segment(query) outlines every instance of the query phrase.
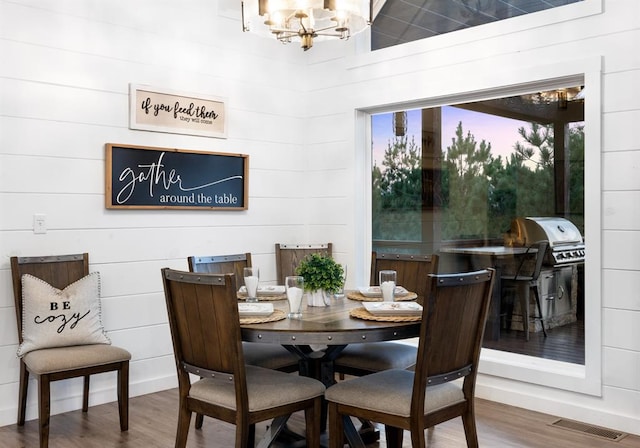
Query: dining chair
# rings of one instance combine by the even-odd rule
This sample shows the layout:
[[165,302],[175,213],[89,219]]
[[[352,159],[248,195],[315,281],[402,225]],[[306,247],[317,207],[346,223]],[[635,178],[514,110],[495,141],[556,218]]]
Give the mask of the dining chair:
[[[325,394],[328,404],[330,434],[342,434],[344,427],[343,420],[351,416],[385,424],[387,448],[398,448],[402,447],[403,429],[411,433],[411,447],[418,448],[425,447],[425,429],[459,416],[462,420],[468,447],[478,447],[474,408],[474,395],[479,357],[485,324],[490,304],[495,272],[492,268],[468,273],[432,274],[425,281],[429,284],[423,308],[418,346],[418,353],[415,371],[398,369],[388,370],[340,382],[328,388]],[[342,437],[330,438],[330,448],[343,448]],[[350,446],[358,446],[357,434],[350,434],[357,439]]]
[[285,244],[275,243],[276,268],[278,284],[285,285],[285,277],[295,275],[295,271],[300,261],[310,254],[317,253],[330,257],[332,256],[332,243],[318,244]]
[[[392,342],[374,342],[363,344],[350,344],[339,354],[334,363],[334,368],[343,380],[345,374],[357,376],[361,376],[388,369],[406,369],[411,368],[415,365],[417,352],[415,347],[407,344]],[[373,251],[371,261],[371,285],[378,285],[378,273],[382,270],[391,269],[397,271],[397,284],[418,295],[417,302],[423,303],[428,283],[426,280],[429,274],[437,272],[438,262],[438,255],[417,255],[386,253],[378,253]]]
[[[245,358],[245,363],[252,365],[288,372],[294,372],[298,371],[298,357],[287,350],[279,344],[273,344],[251,343],[245,342],[243,345],[243,351]],[[210,273],[217,274],[234,273],[238,285],[243,286],[243,268],[251,266],[251,253],[245,253],[243,254],[236,254],[212,256],[192,256],[188,257],[188,261],[189,271],[199,273]]]
[[[93,333],[77,333],[74,345],[66,345],[70,340],[56,337],[60,328],[57,322],[51,335],[41,328],[44,324],[34,324],[40,310],[46,312],[55,308],[59,318],[64,309],[74,309],[74,304],[91,303],[87,319],[100,314],[98,299],[99,285],[96,281],[95,288],[73,288],[94,279],[89,278],[89,264],[88,253],[56,256],[10,257],[19,344],[20,370],[17,426],[25,425],[28,388],[30,375],[38,381],[39,444],[41,448],[48,448],[50,412],[50,391],[52,382],[79,377],[84,377],[82,411],[88,413],[90,375],[113,371],[117,373],[117,395],[120,427],[121,431],[128,431],[129,362],[132,355],[126,350],[112,345],[106,336],[102,337],[102,327],[96,328],[100,343],[94,343],[97,336]],[[96,293],[93,297],[82,297],[92,290]],[[73,331],[85,331],[79,324]],[[61,297],[65,299],[65,303],[58,302]],[[52,314],[50,320],[56,320]],[[23,282],[28,286],[24,289]]]
[[[205,415],[236,425],[235,448],[245,448],[255,445],[255,424],[270,419],[275,419],[260,446],[269,446],[286,422],[290,414],[301,410],[305,412],[307,446],[316,448],[320,447],[320,419],[322,398],[325,388],[323,384],[315,379],[245,364],[244,359],[237,299],[237,291],[234,274],[207,274],[184,272],[165,268],[161,271],[177,370],[179,391],[179,412],[175,447],[186,447],[192,412]],[[200,377],[192,383],[191,376]]]
[[530,323],[530,292],[533,292],[536,307],[539,315],[532,318],[540,320],[544,337],[547,337],[538,286],[538,281],[549,244],[548,240],[541,240],[528,246],[525,254],[515,257],[512,263],[501,266],[501,300],[506,318],[506,328],[510,330],[514,311],[514,297],[518,297],[524,333],[526,340],[530,339],[529,329]]

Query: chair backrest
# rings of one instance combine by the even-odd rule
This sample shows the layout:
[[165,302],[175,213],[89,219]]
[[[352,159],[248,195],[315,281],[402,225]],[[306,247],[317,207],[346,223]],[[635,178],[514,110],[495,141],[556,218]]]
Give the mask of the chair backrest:
[[412,395],[417,409],[422,410],[424,405],[424,392],[427,385],[434,385],[465,377],[463,389],[467,398],[473,397],[479,357],[485,325],[491,299],[495,272],[492,268],[479,271],[465,273],[443,274],[430,274],[428,280],[429,287],[423,309],[414,382],[414,391],[423,391]]
[[22,302],[22,275],[28,274],[41,279],[57,289],[63,289],[69,285],[89,274],[89,266],[88,253],[76,254],[53,256],[15,257],[11,257],[11,268],[19,341],[22,344],[22,313],[23,309]]
[[410,291],[414,292],[418,295],[417,299],[418,303],[423,303],[427,290],[428,284],[426,280],[429,274],[437,272],[438,256],[388,253],[380,253],[373,251],[371,258],[371,285],[378,285],[379,281],[379,272],[382,270],[395,270],[397,273],[397,284]]
[[332,257],[332,243],[322,244],[283,244],[275,243],[276,267],[278,284],[283,285],[287,276],[295,275],[295,271],[300,261],[310,254],[315,253],[319,253],[326,256]]
[[251,266],[251,253],[246,253],[242,254],[237,254],[213,256],[192,256],[188,257],[188,261],[189,271],[199,273],[224,274],[231,273],[235,274],[236,282],[238,287],[243,286],[244,282],[243,268]]
[[517,256],[509,263],[502,267],[502,272],[501,277],[508,280],[536,281],[540,274],[545,257],[546,252],[550,243],[546,240],[541,240],[528,246],[525,253]]
[[192,273],[163,268],[162,276],[169,322],[178,374],[180,393],[188,393],[191,384],[189,373],[202,377],[218,379],[229,385],[230,380],[235,381],[236,391],[245,388],[244,399],[246,399],[246,381],[243,358],[235,278],[234,274],[212,274]]

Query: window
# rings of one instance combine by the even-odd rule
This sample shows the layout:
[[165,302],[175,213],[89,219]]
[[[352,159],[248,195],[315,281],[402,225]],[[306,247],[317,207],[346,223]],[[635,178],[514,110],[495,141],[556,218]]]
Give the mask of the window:
[[[447,257],[447,248],[475,246],[503,246],[512,222],[516,217],[530,216],[561,217],[573,222],[583,236],[585,231],[584,208],[584,91],[581,85],[570,86],[474,102],[382,113],[371,115],[372,156],[372,248],[380,252],[428,253],[440,251],[444,269],[463,269],[487,262],[457,256]],[[553,326],[558,329],[542,340],[541,322],[533,323],[536,343],[522,344],[523,318],[512,320],[501,307],[498,336],[492,338],[488,331],[485,337],[485,347],[579,364],[584,364],[584,275],[580,264],[566,269],[549,268],[544,277],[542,307],[547,327]],[[564,348],[568,337],[576,347],[568,357]]]
[[371,40],[371,49],[375,50],[451,32],[502,20],[547,10],[570,4],[582,2],[583,0],[453,0],[446,1],[436,0],[427,0],[420,2],[409,2],[398,0],[386,0],[382,5],[372,25]]

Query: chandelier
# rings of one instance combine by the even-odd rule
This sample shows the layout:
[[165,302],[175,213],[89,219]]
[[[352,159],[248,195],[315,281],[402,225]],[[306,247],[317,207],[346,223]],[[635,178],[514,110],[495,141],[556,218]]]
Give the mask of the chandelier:
[[282,43],[289,43],[298,38],[304,51],[310,49],[315,41],[327,40],[336,38],[347,39],[363,30],[371,23],[371,2],[367,0],[247,0],[242,2],[242,14],[243,30],[274,37]]

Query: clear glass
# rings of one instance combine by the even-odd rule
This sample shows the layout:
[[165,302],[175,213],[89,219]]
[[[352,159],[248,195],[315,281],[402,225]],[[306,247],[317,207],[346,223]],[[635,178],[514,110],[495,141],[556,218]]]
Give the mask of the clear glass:
[[[568,219],[585,235],[585,197],[586,193],[585,148],[587,125],[585,121],[586,87],[573,83],[562,87],[530,92],[524,89],[518,94],[478,101],[388,112],[372,115],[372,249],[379,252],[415,254],[431,254],[448,247],[514,246],[509,229],[514,218],[556,216]],[[571,328],[583,337],[585,298],[584,266],[577,266],[564,287],[564,275],[553,274],[553,282],[545,275],[551,291],[562,290],[569,300],[542,300],[542,313],[548,326]],[[522,317],[515,321],[500,320],[493,333],[485,332],[482,347],[540,357],[556,356],[534,351],[531,344],[520,344],[513,331],[523,331]],[[469,268],[469,257],[448,255],[446,269],[464,270]],[[584,364],[584,359],[575,359],[574,352],[585,353],[583,342],[578,342],[578,348],[562,361]],[[531,321],[535,335],[544,337],[540,321]],[[547,341],[559,337],[549,332]],[[510,307],[510,303],[502,303],[503,308]],[[514,343],[507,345],[511,337]]]
[[397,274],[395,270],[381,270],[379,273],[379,282],[382,294],[383,300],[386,302],[390,301],[394,301],[395,290],[396,284]]
[[257,292],[259,283],[259,268],[255,267],[245,267],[243,272],[244,276],[244,280],[247,291],[247,295],[246,302],[258,302]]
[[347,275],[347,266],[342,264],[343,272],[342,284],[339,290],[334,293],[334,298],[344,298],[345,294],[344,292],[344,288],[346,283]]
[[286,293],[290,311],[288,315],[289,318],[300,319],[302,316],[301,310],[303,293],[304,293],[304,278],[301,276],[287,276],[285,279],[285,283]]

